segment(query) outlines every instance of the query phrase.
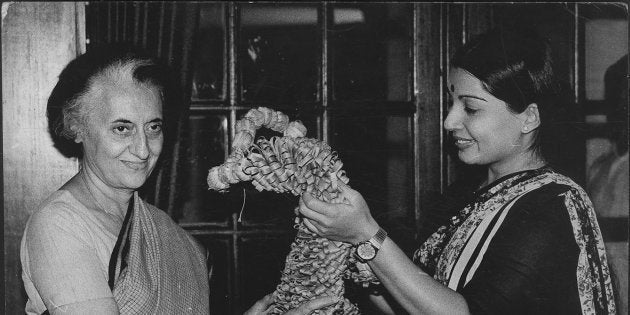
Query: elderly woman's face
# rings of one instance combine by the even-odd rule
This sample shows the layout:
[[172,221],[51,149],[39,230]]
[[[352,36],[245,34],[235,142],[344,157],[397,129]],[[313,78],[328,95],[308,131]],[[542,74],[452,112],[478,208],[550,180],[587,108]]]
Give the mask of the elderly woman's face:
[[106,86],[92,104],[87,121],[86,131],[81,135],[84,152],[84,164],[102,180],[107,185],[114,188],[135,190],[144,184],[155,166],[163,145],[162,122],[162,105],[158,89],[141,85],[132,84],[121,86]]

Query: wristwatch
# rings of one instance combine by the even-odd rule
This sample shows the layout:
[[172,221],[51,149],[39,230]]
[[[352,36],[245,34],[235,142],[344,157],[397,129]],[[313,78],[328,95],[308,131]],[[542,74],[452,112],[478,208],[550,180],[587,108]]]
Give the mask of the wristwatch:
[[378,232],[371,238],[369,240],[361,242],[355,245],[355,254],[359,261],[365,263],[374,259],[383,242],[384,242],[387,237],[387,233],[381,228],[379,228]]

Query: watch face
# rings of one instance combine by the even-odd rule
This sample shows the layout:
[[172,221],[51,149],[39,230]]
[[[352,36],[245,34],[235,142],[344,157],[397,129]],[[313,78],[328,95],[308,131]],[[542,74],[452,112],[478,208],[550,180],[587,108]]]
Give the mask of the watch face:
[[357,248],[357,254],[361,259],[366,260],[370,260],[374,258],[376,254],[376,251],[372,244],[368,242],[360,244]]

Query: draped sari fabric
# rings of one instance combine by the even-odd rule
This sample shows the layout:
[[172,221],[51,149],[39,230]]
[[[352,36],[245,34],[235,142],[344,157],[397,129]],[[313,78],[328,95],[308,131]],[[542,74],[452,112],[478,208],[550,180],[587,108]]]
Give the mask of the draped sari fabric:
[[577,267],[575,271],[581,310],[583,314],[616,314],[610,275],[603,241],[592,204],[585,191],[570,179],[547,168],[516,173],[502,179],[495,185],[486,190],[481,190],[474,200],[452,218],[449,225],[440,227],[414,254],[414,261],[434,275],[435,279],[454,290],[460,290],[472,279],[490,243],[513,205],[523,196],[546,185],[553,183],[568,186],[567,190],[561,195],[570,219],[575,242],[579,249]]
[[162,211],[142,201],[136,193],[122,228],[110,262],[110,287],[113,283],[113,294],[121,314],[209,314],[209,286],[205,250],[200,247],[195,240],[176,224]]

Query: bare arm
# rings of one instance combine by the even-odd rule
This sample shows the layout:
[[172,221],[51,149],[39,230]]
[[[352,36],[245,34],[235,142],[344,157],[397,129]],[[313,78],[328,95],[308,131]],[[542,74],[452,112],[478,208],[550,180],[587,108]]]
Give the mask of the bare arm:
[[97,314],[118,315],[119,311],[116,303],[113,298],[101,298],[97,299],[85,301],[59,306],[49,310],[51,315],[68,315]]
[[386,289],[405,310],[411,314],[468,314],[468,307],[463,296],[443,285],[424,272],[409,259],[404,253],[391,239],[387,238],[375,258],[369,264]]
[[[89,242],[90,238],[85,226],[78,220],[69,207],[59,206],[44,209],[33,216],[25,233],[25,238],[21,251],[21,258],[26,278],[31,280],[46,307],[51,314],[119,314],[119,310],[108,285],[106,276],[103,271],[103,267],[93,247]],[[38,298],[33,295],[28,298]]]
[[[463,296],[438,282],[424,272],[409,259],[404,253],[391,239],[387,237],[375,259],[368,263],[390,294],[409,314],[469,314],[468,306]],[[300,211],[305,217],[305,224],[311,230],[320,235],[334,240],[347,242],[355,244],[370,238],[378,231],[378,225],[371,216],[369,210],[363,198],[359,193],[347,186],[341,184],[342,194],[346,203],[338,204],[325,203],[305,194],[300,200]],[[386,303],[381,303],[382,309],[388,308]],[[382,299],[377,301],[386,302]]]

